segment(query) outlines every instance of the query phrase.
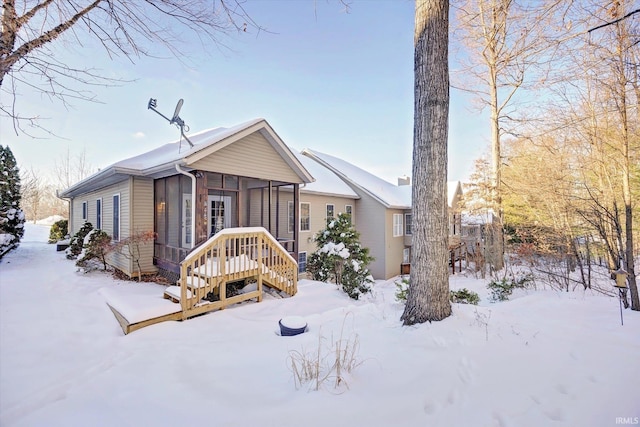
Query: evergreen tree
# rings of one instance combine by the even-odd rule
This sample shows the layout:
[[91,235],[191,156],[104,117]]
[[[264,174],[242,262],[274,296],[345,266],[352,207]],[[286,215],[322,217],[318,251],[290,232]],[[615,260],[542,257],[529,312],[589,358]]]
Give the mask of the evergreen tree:
[[358,299],[360,295],[370,291],[369,284],[374,282],[366,266],[374,259],[369,254],[369,250],[362,247],[359,241],[359,234],[352,225],[350,215],[340,213],[337,218],[328,218],[326,229],[319,231],[315,237],[318,250],[311,255],[307,264],[307,271],[312,275],[313,279],[326,282],[333,281],[347,293],[352,299]]
[[10,250],[18,246],[20,240],[24,233],[24,227],[25,217],[23,212],[20,208],[20,201],[21,197],[20,188],[20,176],[17,164],[12,152],[8,146],[4,147],[0,144],[0,258]]

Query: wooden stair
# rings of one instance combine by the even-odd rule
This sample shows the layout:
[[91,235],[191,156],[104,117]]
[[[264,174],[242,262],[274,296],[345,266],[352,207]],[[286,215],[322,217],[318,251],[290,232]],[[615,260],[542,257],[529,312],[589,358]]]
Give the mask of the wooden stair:
[[[225,308],[236,303],[254,299],[258,302],[262,301],[263,285],[292,296],[297,292],[297,262],[263,226],[250,228],[229,228],[220,231],[188,255],[181,263],[181,274],[176,286],[171,286],[164,291],[164,298],[180,305],[180,309],[176,312],[133,323],[128,322],[125,316],[110,304],[111,309],[121,325],[125,334],[149,325],[169,320],[184,320],[200,314]],[[256,282],[256,289],[227,298],[227,284]],[[215,299],[207,297],[214,294]]]

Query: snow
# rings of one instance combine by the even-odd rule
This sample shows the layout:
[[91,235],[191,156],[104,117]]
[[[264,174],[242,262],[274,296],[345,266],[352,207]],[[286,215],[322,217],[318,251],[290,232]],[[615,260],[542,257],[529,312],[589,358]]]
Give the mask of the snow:
[[[0,261],[0,426],[173,426],[177,425],[256,426],[354,426],[358,427],[491,426],[514,427],[563,426],[616,426],[616,419],[640,417],[640,313],[624,310],[624,327],[620,324],[618,300],[593,292],[558,292],[547,289],[517,292],[509,302],[490,303],[484,281],[458,274],[451,277],[451,289],[469,288],[481,294],[480,306],[454,304],[452,316],[440,322],[404,328],[399,320],[403,306],[394,300],[395,281],[377,281],[371,294],[354,301],[330,285],[302,279],[297,296],[277,299],[266,292],[262,303],[249,302],[182,322],[165,322],[125,335],[105,302],[105,295],[136,307],[143,297],[160,298],[164,287],[156,284],[119,281],[102,272],[77,274],[75,264],[47,243],[49,227],[28,224],[21,245]],[[357,342],[357,367],[344,375],[342,386],[335,390],[333,379],[322,384],[318,392],[309,383],[296,388],[291,368],[293,355],[318,354],[331,358],[331,343],[341,340]],[[308,324],[308,332],[293,337],[279,337],[278,321],[289,316],[302,316]]]
[[[346,182],[350,183],[376,199],[385,206],[390,208],[411,209],[412,189],[411,185],[395,185],[342,159],[308,148],[302,150],[302,155],[312,159],[334,173]],[[452,181],[447,183],[447,196],[448,204],[451,208],[456,195],[459,190],[461,185],[459,181]],[[318,168],[316,166],[311,173],[319,183],[323,180],[314,174]],[[318,186],[323,185],[322,183],[317,184],[313,183]]]
[[54,215],[36,221],[36,224],[42,225],[46,225],[50,226],[59,221],[62,220],[66,219],[66,218],[60,215]]
[[411,185],[397,186],[382,179],[342,159],[307,148],[305,148],[302,153],[334,172],[344,180],[353,184],[377,199],[387,207],[410,209],[411,205]]
[[280,323],[286,327],[292,329],[301,329],[307,327],[307,322],[304,317],[300,316],[287,316],[280,319]]
[[325,195],[333,195],[356,199],[360,198],[355,191],[334,173],[330,170],[322,166],[308,157],[292,150],[305,169],[314,177],[315,181],[301,186],[300,191],[303,193],[311,193]]

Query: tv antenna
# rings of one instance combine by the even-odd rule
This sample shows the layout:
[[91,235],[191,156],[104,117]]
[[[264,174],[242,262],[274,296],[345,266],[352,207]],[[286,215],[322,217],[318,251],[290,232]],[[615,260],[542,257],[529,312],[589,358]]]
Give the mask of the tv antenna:
[[170,118],[161,113],[156,109],[157,105],[157,99],[150,98],[148,105],[148,109],[152,110],[161,116],[169,122],[169,124],[174,124],[180,128],[180,132],[182,137],[189,143],[190,147],[193,147],[194,145],[185,134],[185,131],[188,132],[190,128],[185,124],[184,120],[179,117],[179,114],[183,104],[183,99],[179,100],[174,111],[172,118]]

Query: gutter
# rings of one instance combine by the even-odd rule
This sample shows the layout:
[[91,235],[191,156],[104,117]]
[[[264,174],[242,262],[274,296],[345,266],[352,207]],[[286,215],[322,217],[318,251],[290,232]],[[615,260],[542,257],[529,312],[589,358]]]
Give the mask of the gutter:
[[196,209],[195,211],[196,199],[196,177],[181,168],[179,164],[176,163],[175,166],[176,171],[191,178],[192,185],[192,189],[191,218],[191,233],[192,237],[190,247],[192,250],[194,247],[195,237]]

